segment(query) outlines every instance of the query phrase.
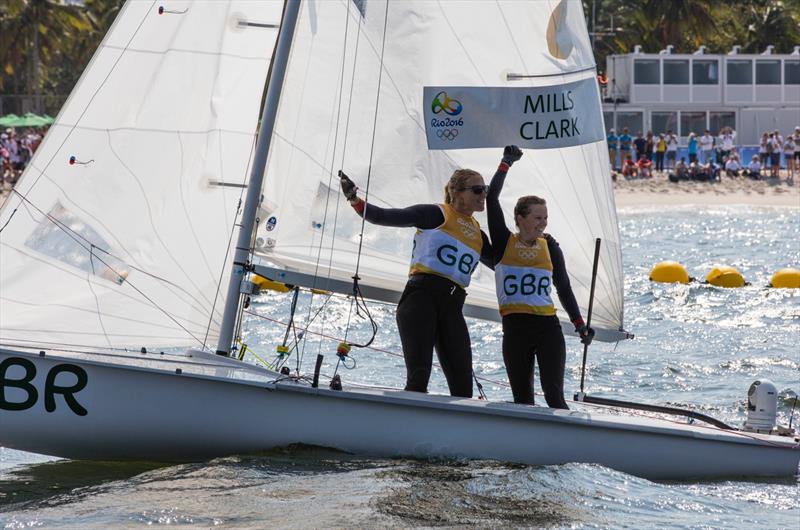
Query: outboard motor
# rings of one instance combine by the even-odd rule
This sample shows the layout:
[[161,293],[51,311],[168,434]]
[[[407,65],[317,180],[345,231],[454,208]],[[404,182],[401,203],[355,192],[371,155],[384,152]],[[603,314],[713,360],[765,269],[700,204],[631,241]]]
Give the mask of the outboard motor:
[[774,384],[765,378],[752,383],[748,391],[747,410],[748,414],[744,426],[744,430],[757,432],[770,433],[775,427],[777,411],[777,390]]

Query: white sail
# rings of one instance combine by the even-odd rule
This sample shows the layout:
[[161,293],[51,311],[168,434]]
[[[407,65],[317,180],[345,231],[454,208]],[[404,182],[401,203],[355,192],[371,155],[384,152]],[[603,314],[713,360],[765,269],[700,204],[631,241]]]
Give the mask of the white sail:
[[[442,202],[444,185],[455,168],[466,167],[482,171],[488,183],[500,160],[502,148],[431,150],[426,142],[423,90],[427,87],[538,87],[558,85],[594,78],[593,58],[580,1],[399,1],[310,0],[302,6],[267,168],[264,207],[257,235],[257,251],[273,262],[307,274],[348,280],[357,271],[363,283],[401,291],[407,277],[413,230],[366,225],[359,255],[361,220],[341,198],[335,173],[341,168],[360,186],[362,197],[368,188],[369,202],[390,207]],[[598,338],[615,341],[623,337],[623,287],[619,236],[605,140],[567,147],[526,150],[524,158],[511,169],[501,200],[510,227],[514,227],[510,213],[518,196],[537,194],[549,202],[549,231],[561,242],[573,288],[585,317],[588,308],[595,237],[602,240],[592,326],[599,328]],[[492,270],[479,266],[466,302],[494,310],[497,304]],[[594,110],[595,129],[603,130],[598,89],[593,84],[589,104]],[[513,138],[497,138],[495,144],[516,143]],[[477,216],[485,229],[485,216]]]
[[224,291],[231,264],[226,261],[242,189],[246,181],[262,96],[282,10],[283,2],[246,0],[203,2],[175,1],[160,2],[128,1],[0,214],[0,342],[7,344],[52,344],[105,347],[204,345],[216,341]]

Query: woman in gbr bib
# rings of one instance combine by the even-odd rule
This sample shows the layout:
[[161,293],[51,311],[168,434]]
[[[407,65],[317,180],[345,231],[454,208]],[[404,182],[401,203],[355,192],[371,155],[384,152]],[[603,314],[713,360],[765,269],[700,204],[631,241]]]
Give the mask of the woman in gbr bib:
[[418,228],[414,237],[408,282],[397,306],[396,318],[407,371],[405,391],[427,392],[432,365],[432,356],[434,347],[452,396],[472,397],[472,357],[469,333],[462,312],[463,305],[471,276],[481,262],[493,269],[493,254],[489,239],[472,216],[474,212],[484,211],[487,187],[480,173],[469,169],[459,169],[454,172],[445,187],[445,199],[443,204],[421,204],[399,209],[385,209],[365,202],[357,197],[357,187],[344,173],[340,172],[342,191],[354,209],[370,223],[386,226]]
[[534,404],[533,382],[534,360],[538,361],[542,387],[548,407],[568,409],[563,393],[563,385],[566,353],[564,337],[551,296],[552,285],[555,285],[559,299],[584,344],[590,344],[594,334],[584,323],[567,274],[563,253],[555,239],[544,231],[547,225],[547,208],[545,199],[535,196],[522,196],[514,207],[514,219],[519,232],[512,233],[507,228],[499,199],[509,167],[523,155],[518,146],[506,146],[502,161],[491,182],[487,199],[489,229],[494,250],[496,287],[503,328],[503,355],[515,403]]

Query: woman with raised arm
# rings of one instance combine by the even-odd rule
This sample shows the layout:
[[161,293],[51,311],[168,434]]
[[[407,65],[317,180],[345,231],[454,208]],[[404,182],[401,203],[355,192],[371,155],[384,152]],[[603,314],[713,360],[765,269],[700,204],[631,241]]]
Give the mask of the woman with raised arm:
[[595,332],[585,325],[569,281],[563,254],[556,240],[550,235],[544,233],[548,217],[546,201],[538,196],[520,196],[514,209],[514,218],[518,231],[513,233],[507,228],[499,199],[509,167],[523,155],[518,146],[506,146],[502,161],[491,182],[487,199],[489,229],[494,248],[496,287],[503,328],[503,355],[515,403],[534,404],[533,382],[534,360],[538,362],[542,387],[548,407],[567,409],[563,391],[566,352],[564,337],[551,296],[551,286],[555,285],[559,299],[584,344],[590,344]]
[[480,261],[493,269],[493,254],[489,239],[472,216],[474,212],[484,211],[487,188],[481,173],[468,169],[459,169],[454,172],[445,187],[444,204],[421,204],[399,209],[385,209],[368,203],[357,197],[357,187],[343,172],[339,173],[343,193],[357,213],[370,223],[386,226],[418,228],[414,237],[408,282],[397,306],[396,316],[407,372],[405,391],[427,392],[432,365],[432,354],[434,347],[452,396],[472,397],[472,359],[470,338],[462,310],[466,294],[465,289]]

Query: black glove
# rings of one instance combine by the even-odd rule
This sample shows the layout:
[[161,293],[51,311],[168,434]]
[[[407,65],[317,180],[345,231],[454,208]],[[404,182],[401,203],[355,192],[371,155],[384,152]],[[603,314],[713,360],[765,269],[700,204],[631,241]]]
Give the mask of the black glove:
[[509,145],[504,148],[502,161],[511,166],[514,162],[518,161],[522,157],[523,153],[519,147],[515,145]]
[[587,346],[591,344],[595,335],[594,329],[588,327],[584,322],[582,318],[577,318],[573,323],[575,327],[575,331],[579,334],[581,342],[582,343]]
[[357,196],[357,192],[358,188],[355,184],[344,172],[340,170],[337,175],[340,177],[340,184],[342,191],[344,195],[348,201],[353,201]]

